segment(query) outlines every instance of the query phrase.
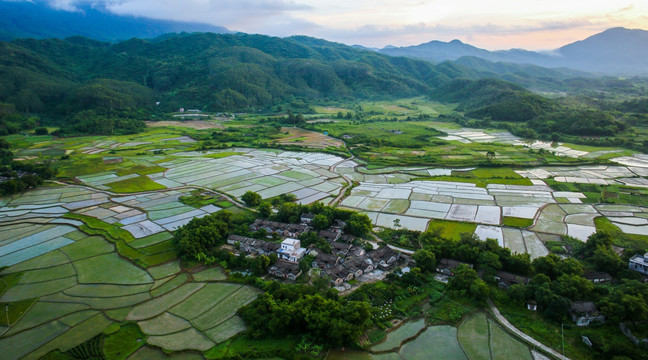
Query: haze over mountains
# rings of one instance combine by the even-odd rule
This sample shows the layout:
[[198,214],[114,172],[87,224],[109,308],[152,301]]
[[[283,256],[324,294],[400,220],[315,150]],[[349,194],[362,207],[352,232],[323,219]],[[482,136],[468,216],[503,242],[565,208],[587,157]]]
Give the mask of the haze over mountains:
[[648,31],[638,29],[612,28],[583,40],[566,45],[552,52],[537,52],[520,49],[493,51],[478,48],[457,40],[448,42],[434,41],[414,46],[404,47],[395,47],[391,46],[383,48],[379,52],[390,55],[424,59],[436,63],[448,60],[454,61],[466,56],[476,57],[493,62],[528,64],[551,68],[564,67],[592,72],[614,74],[648,74]]

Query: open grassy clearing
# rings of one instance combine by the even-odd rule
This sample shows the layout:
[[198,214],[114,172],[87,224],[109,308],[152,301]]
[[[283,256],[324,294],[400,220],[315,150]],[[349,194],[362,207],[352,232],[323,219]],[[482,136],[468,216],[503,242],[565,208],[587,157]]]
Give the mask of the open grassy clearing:
[[473,234],[477,226],[476,224],[470,223],[450,221],[440,220],[432,220],[428,226],[428,230],[435,231],[440,231],[440,234],[444,237],[456,240],[459,240],[462,233],[466,233]]
[[533,225],[533,219],[529,219],[513,217],[503,217],[502,224],[502,225],[507,226],[521,228],[525,228],[530,226]]
[[149,178],[145,176],[140,175],[140,176],[129,179],[109,183],[107,186],[111,191],[121,193],[126,193],[139,192],[160,190],[166,188],[165,186],[160,184],[153,181]]
[[533,185],[530,180],[521,176],[510,168],[480,168],[475,170],[465,171],[453,170],[451,176],[437,176],[431,177],[428,179],[439,181],[451,181],[473,183],[480,187],[484,188],[489,184],[516,185],[529,186]]

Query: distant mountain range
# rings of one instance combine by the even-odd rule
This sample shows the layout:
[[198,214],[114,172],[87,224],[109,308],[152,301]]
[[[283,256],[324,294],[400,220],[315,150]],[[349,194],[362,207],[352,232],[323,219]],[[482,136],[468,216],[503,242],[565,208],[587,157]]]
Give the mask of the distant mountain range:
[[402,56],[427,60],[435,63],[439,63],[447,60],[454,61],[466,56],[479,58],[492,62],[530,64],[550,68],[565,67],[590,72],[612,74],[648,74],[648,31],[638,29],[612,28],[583,40],[572,43],[550,52],[538,52],[516,49],[501,51],[489,51],[455,40],[449,42],[433,41],[415,46],[403,47],[387,46],[378,52],[393,56]]
[[[378,52],[386,55],[422,59],[438,64],[447,61],[456,61],[465,65],[477,63],[479,59],[494,63],[506,63],[497,65],[481,63],[477,69],[498,72],[512,64],[526,64],[555,69],[562,68],[559,72],[566,73],[566,68],[589,72],[607,74],[625,74],[629,75],[648,74],[648,31],[635,29],[613,28],[585,39],[564,46],[551,52],[538,52],[519,49],[492,51],[483,49],[455,40],[449,42],[433,41],[415,46],[401,47],[388,46],[382,49],[369,48],[354,44],[355,48]],[[150,39],[159,37],[164,34],[186,32],[232,33],[227,28],[207,24],[159,20],[148,18],[116,15],[89,2],[82,3],[77,11],[69,11],[51,8],[45,0],[21,1],[0,0],[0,42],[20,38],[65,38],[75,36],[81,36],[101,41],[114,42],[134,38]]]
[[74,36],[82,36],[98,40],[111,42],[133,38],[154,38],[167,33],[196,32],[229,33],[227,28],[206,24],[170,21],[128,16],[123,16],[112,14],[105,10],[87,5],[80,6],[79,11],[68,11],[52,8],[45,1],[0,1],[0,42],[20,38],[34,38],[38,39],[53,38],[64,38]]

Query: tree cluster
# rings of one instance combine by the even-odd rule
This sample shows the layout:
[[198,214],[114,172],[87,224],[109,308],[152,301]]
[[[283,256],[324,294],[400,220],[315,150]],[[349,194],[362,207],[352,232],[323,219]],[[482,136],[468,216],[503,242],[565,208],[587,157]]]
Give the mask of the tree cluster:
[[350,301],[343,298],[339,298],[334,290],[318,291],[315,287],[302,285],[286,285],[274,283],[267,288],[265,293],[252,303],[240,309],[239,314],[246,322],[250,329],[251,336],[257,337],[293,335],[308,335],[317,342],[323,345],[336,347],[353,344],[368,326],[371,314],[371,309],[368,303],[361,301]]

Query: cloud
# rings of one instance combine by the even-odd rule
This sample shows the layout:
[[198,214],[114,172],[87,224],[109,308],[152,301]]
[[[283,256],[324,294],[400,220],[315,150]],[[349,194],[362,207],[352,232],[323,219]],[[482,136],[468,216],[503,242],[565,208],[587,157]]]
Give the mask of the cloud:
[[78,11],[83,7],[89,6],[106,10],[116,14],[172,20],[183,21],[203,22],[218,25],[234,26],[238,24],[248,24],[256,22],[264,23],[278,17],[286,17],[288,13],[295,11],[308,11],[313,9],[308,5],[289,0],[185,0],[181,1],[173,0],[45,0],[51,7],[68,11]]
[[589,7],[584,7],[562,0],[547,0],[540,2],[533,0],[503,0],[489,4],[479,0],[454,0],[450,3],[433,0],[190,0],[23,0],[46,2],[56,8],[72,11],[91,6],[121,15],[128,15],[159,19],[206,23],[226,27],[232,30],[278,36],[307,35],[345,43],[378,47],[390,44],[403,46],[438,40],[458,39],[472,42],[476,45],[489,48],[508,48],[512,46],[531,48],[562,45],[566,39],[572,41],[613,26],[642,26],[648,13],[648,6],[629,0],[622,0],[612,5],[606,0],[593,0]]

